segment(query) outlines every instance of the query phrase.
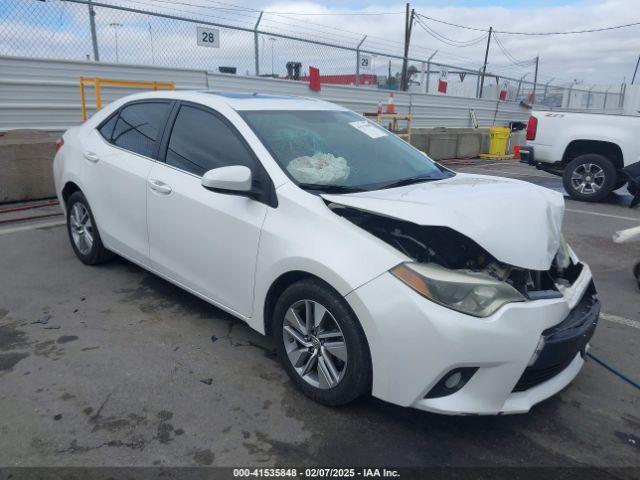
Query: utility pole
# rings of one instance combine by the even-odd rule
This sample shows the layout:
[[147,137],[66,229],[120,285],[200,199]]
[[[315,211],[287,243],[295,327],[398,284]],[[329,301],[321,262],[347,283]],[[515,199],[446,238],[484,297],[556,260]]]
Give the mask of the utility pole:
[[94,61],[98,62],[100,61],[96,29],[95,22],[95,12],[91,0],[88,0],[87,4],[88,6],[89,17],[92,42],[94,58]]
[[480,86],[479,93],[479,98],[482,98],[484,82],[489,50],[492,33],[492,27],[490,27],[488,35],[487,43],[483,66],[482,71]]
[[535,104],[536,98],[537,83],[538,75],[539,60],[539,56],[536,56],[535,63],[534,82],[532,100],[532,104]]
[[115,41],[115,45],[116,63],[119,63],[118,42],[118,28],[123,26],[121,24],[117,22],[113,22],[108,25],[113,28],[114,28]]
[[263,11],[261,11],[256,22],[254,29],[254,52],[255,60],[255,75],[258,76],[260,75],[259,68],[260,65],[259,60],[259,49],[258,34],[257,30],[263,15]]
[[640,56],[639,54],[638,58],[634,72],[631,83],[631,85],[633,85],[635,80],[639,65],[640,65]]
[[407,75],[408,63],[408,58],[410,41],[413,22],[415,14],[415,10],[413,9],[410,10],[410,4],[406,2],[405,25],[405,30],[404,53],[402,68],[401,80],[401,84],[400,89],[405,92],[408,88],[408,79]]

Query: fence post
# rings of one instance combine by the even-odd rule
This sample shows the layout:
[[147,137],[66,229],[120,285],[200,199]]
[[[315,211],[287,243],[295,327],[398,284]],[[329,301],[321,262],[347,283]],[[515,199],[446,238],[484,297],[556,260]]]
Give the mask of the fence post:
[[356,86],[360,86],[360,63],[361,59],[360,54],[360,48],[363,43],[366,40],[367,36],[366,34],[358,44],[356,48],[356,67],[355,84]]
[[95,12],[92,4],[92,0],[88,0],[87,5],[88,5],[88,9],[90,24],[91,35],[94,58],[94,61],[98,62],[100,61],[98,45],[96,29],[95,22]]
[[[426,85],[425,81],[426,77],[426,62],[422,61],[424,62],[421,62],[421,82],[420,80],[421,89],[422,89],[427,86]],[[428,93],[425,89],[425,92],[423,93]]]
[[589,108],[590,110],[591,98],[591,93],[594,86],[591,86],[588,91],[586,106],[587,111]]
[[429,93],[430,78],[431,68],[431,61],[433,58],[438,52],[438,50],[436,50],[427,60],[426,81],[426,88],[425,93]]
[[605,92],[603,106],[603,110],[606,110],[607,106],[607,102],[608,92],[610,90],[611,86],[609,86],[606,90]]
[[572,99],[572,96],[573,82],[569,87],[568,95],[567,100],[567,104],[565,108],[570,108]]
[[619,108],[623,108],[624,107],[624,103],[626,92],[626,84],[623,82],[621,85],[619,99],[618,106]]
[[258,34],[257,30],[263,14],[263,11],[260,11],[257,21],[254,28],[254,52],[255,64],[255,76],[259,76],[260,72],[259,71],[259,43]]

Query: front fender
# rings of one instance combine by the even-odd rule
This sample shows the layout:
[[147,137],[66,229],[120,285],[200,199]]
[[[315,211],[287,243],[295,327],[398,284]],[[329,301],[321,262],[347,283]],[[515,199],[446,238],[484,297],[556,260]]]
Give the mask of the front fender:
[[255,277],[253,317],[247,321],[255,329],[264,333],[264,308],[267,295],[274,282],[285,273],[299,271],[316,276],[331,285],[340,295],[344,296],[407,259],[402,253],[331,211],[320,197],[306,193],[293,184],[287,184],[278,190],[279,207],[268,211],[262,230]]

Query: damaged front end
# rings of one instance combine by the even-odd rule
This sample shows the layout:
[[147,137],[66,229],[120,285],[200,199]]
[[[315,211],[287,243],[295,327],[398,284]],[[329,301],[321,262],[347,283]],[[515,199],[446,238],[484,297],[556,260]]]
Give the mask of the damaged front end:
[[549,269],[542,271],[510,265],[498,260],[474,240],[449,227],[422,225],[330,202],[329,207],[332,211],[400,251],[412,260],[393,269],[391,273],[422,295],[437,303],[461,312],[478,317],[488,317],[506,303],[530,300],[561,298],[563,289],[570,287],[581,273],[582,264],[573,260],[569,248],[561,237],[559,249]]

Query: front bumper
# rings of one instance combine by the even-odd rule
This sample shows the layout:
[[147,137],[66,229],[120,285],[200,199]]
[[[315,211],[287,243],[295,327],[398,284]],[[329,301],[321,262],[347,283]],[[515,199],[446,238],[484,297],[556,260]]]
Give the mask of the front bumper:
[[[445,414],[491,414],[524,413],[537,403],[553,395],[568,385],[583,365],[587,343],[595,328],[599,311],[598,300],[584,308],[594,292],[589,267],[584,265],[581,274],[571,287],[563,291],[563,298],[549,299],[507,304],[491,317],[482,319],[468,316],[433,303],[417,294],[390,274],[384,274],[347,295],[347,299],[362,323],[370,348],[373,367],[373,395],[391,403]],[[452,369],[477,366],[477,370],[462,389],[449,395],[435,398],[425,398],[431,389]],[[542,336],[546,337],[545,346],[532,366],[528,366]]]

